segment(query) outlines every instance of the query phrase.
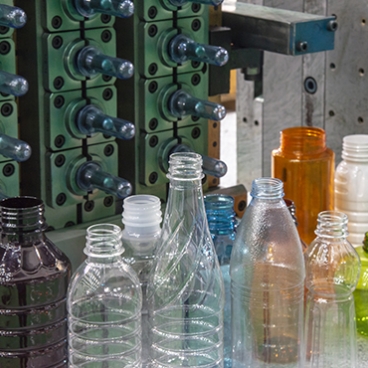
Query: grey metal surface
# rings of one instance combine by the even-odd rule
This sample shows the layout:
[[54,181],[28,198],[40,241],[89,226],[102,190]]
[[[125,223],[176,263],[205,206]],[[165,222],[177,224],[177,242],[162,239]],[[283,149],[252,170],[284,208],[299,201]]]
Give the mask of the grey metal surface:
[[[244,125],[243,117],[251,119],[258,104],[245,92],[252,87],[246,85],[251,82],[245,82],[240,71],[238,73],[237,105],[238,153],[237,157],[238,169],[238,182],[248,186],[260,171],[263,176],[271,175],[270,165],[271,151],[279,146],[279,131],[285,128],[300,125],[311,125],[325,128],[327,136],[327,145],[335,151],[337,164],[341,159],[342,138],[349,134],[368,134],[368,6],[366,1],[356,0],[299,0],[295,1],[281,0],[265,0],[257,3],[272,7],[308,12],[323,15],[332,15],[337,17],[338,29],[335,35],[335,49],[331,51],[294,57],[265,52],[264,59],[263,92],[262,130]],[[317,84],[317,91],[313,94],[306,92],[303,81],[311,76]],[[258,156],[257,160],[246,161],[249,158]],[[242,2],[254,3],[254,1],[243,0]],[[259,162],[261,168],[257,167]]]
[[232,34],[232,39],[235,46],[247,48],[256,48],[287,55],[301,55],[307,53],[333,49],[334,45],[334,33],[332,28],[335,23],[334,17],[327,17],[288,10],[278,9],[252,4],[237,3],[234,8],[223,11],[223,26],[231,28]]

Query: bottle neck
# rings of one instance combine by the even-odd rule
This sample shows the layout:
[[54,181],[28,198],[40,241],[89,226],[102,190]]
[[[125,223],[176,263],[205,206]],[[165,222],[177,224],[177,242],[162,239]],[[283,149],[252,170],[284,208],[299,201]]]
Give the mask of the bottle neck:
[[291,153],[297,155],[303,154],[308,155],[318,154],[324,152],[326,149],[326,137],[324,129],[313,127],[301,127],[294,127],[282,130],[280,133],[280,147],[283,152],[287,153]]
[[281,180],[274,178],[269,178],[261,178],[255,179],[252,183],[251,195],[253,198],[253,200],[262,200],[275,201],[279,201],[283,198],[284,194],[283,188],[283,184]]
[[366,232],[365,235],[365,237],[363,241],[363,247],[362,247],[364,251],[364,252],[368,253],[368,232]]
[[359,163],[368,163],[368,135],[361,135],[357,134],[355,135],[345,136],[343,139],[343,145],[342,156],[343,160],[348,161]]
[[0,203],[0,214],[1,234],[2,244],[16,244],[22,246],[29,246],[44,239],[44,232],[47,227],[44,216],[44,206],[42,201],[33,197],[15,197],[2,200]]
[[86,244],[83,252],[87,255],[89,260],[94,262],[101,263],[107,263],[116,261],[121,259],[120,257],[124,250],[121,239],[121,230],[118,226],[111,224],[99,224],[91,226],[87,229]]
[[234,233],[236,221],[235,216],[235,212],[233,208],[234,204],[234,200],[232,196],[211,194],[204,197],[205,208],[210,231],[212,235],[225,235]]
[[328,238],[330,241],[335,239],[337,240],[346,239],[348,235],[347,225],[348,223],[348,218],[346,214],[340,212],[334,211],[324,211],[318,214],[317,223],[317,227],[315,231],[316,235],[321,238]]

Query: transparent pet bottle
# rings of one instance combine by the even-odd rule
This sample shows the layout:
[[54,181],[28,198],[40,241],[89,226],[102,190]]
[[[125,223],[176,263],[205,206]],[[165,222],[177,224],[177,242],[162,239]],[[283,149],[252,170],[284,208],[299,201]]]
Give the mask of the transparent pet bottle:
[[286,368],[303,367],[304,352],[303,335],[303,302],[305,271],[301,244],[295,225],[283,198],[283,184],[279,179],[271,178],[260,178],[253,181],[251,193],[252,199],[238,227],[231,258],[230,265],[232,303],[232,368]]
[[232,196],[220,194],[209,194],[204,197],[204,200],[209,228],[218,258],[224,281],[225,293],[224,324],[224,368],[229,368],[232,366],[231,361],[231,304],[230,281],[230,260],[232,249],[236,234],[236,227],[237,221],[235,217],[234,204],[234,199]]
[[1,229],[0,252],[0,368],[67,368],[67,321],[66,298],[68,284],[71,274],[71,265],[69,260],[44,234],[47,227],[44,216],[44,206],[42,201],[33,197],[17,197],[1,200],[0,205],[0,223]]
[[223,368],[223,330],[224,286],[220,268],[209,230],[205,210],[201,182],[203,177],[201,156],[195,153],[187,153],[175,153],[170,156],[168,176],[170,180],[169,193],[161,235],[156,251],[147,294],[151,332],[151,367],[192,367]]
[[122,238],[125,249],[123,256],[124,260],[134,269],[138,276],[142,290],[142,308],[141,312],[142,320],[142,364],[144,368],[149,362],[149,333],[147,301],[146,294],[150,271],[152,267],[155,248],[161,232],[160,224],[162,220],[161,211],[161,202],[158,197],[151,195],[133,195],[125,199],[123,203],[123,208],[122,221],[124,225],[124,229],[122,233]]
[[142,294],[138,277],[132,268],[123,261],[121,256],[124,251],[121,240],[121,231],[118,226],[110,224],[91,225],[87,230],[85,253],[87,257],[86,261],[79,266],[72,278],[68,291],[67,305],[68,311],[69,341],[69,361],[70,367],[96,368],[122,368],[126,367],[135,368],[141,368],[141,316]]
[[348,218],[344,213],[331,211],[323,211],[318,216],[316,232],[317,237],[309,246],[305,253],[307,301],[305,328],[306,344],[306,367],[330,367],[353,368],[357,367],[356,326],[353,293],[359,278],[360,264],[359,257],[352,245],[347,240],[347,226]]

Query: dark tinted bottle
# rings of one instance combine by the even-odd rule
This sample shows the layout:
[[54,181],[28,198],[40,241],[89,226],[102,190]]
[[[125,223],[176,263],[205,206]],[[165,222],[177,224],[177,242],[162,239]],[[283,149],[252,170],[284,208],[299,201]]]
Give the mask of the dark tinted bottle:
[[1,229],[0,246],[0,368],[56,368],[67,367],[67,331],[66,308],[66,293],[71,271],[70,260],[43,234],[47,226],[44,217],[44,206],[41,200],[31,197],[18,197],[6,199],[0,202],[0,225]]

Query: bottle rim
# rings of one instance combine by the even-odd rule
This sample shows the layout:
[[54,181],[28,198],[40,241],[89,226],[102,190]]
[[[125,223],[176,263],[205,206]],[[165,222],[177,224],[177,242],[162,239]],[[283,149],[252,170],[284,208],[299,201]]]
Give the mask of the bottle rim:
[[169,156],[169,167],[167,177],[171,180],[190,181],[197,180],[201,180],[204,176],[202,169],[202,164],[203,162],[202,157],[200,154],[193,152],[179,152],[173,153]]
[[223,194],[208,194],[204,196],[204,200],[206,208],[213,210],[233,209],[234,203],[234,199],[232,196]]
[[269,199],[280,199],[284,197],[283,183],[280,179],[269,177],[264,177],[253,180],[252,187],[250,195],[254,198]]
[[342,151],[342,159],[353,159],[364,160],[364,161],[368,159],[368,135],[362,134],[356,134],[352,135],[348,135],[343,138]]
[[315,231],[315,235],[330,238],[345,238],[349,235],[348,228],[348,217],[345,213],[337,211],[323,211],[318,214],[317,221],[317,226]]
[[104,223],[106,224],[99,224],[93,225],[87,228],[86,245],[83,251],[86,255],[98,258],[104,258],[117,256],[121,255],[124,251],[122,244],[122,232],[120,227],[116,225],[112,224]]
[[317,127],[298,126],[284,129],[280,132],[280,147],[283,151],[287,152],[302,153],[318,153],[323,152],[326,148],[326,137],[325,130],[321,128]]
[[145,227],[152,227],[160,224],[162,220],[161,203],[160,199],[156,196],[152,195],[134,195],[124,199],[123,204],[122,223],[127,226],[140,228]]

